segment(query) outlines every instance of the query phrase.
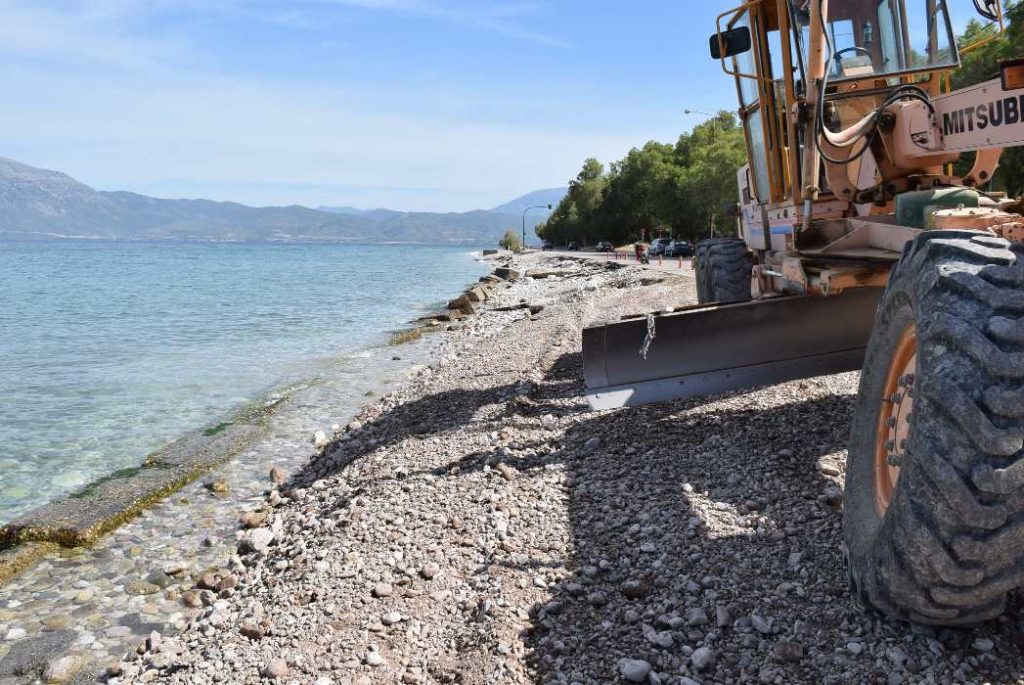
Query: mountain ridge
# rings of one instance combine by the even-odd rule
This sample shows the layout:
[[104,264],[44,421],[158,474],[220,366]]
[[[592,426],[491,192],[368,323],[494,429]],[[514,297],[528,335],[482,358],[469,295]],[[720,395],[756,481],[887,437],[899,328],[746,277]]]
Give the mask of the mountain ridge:
[[457,244],[494,244],[506,230],[519,225],[511,214],[485,210],[458,213],[402,212],[387,209],[361,210],[349,207],[314,209],[298,205],[278,207],[253,207],[230,201],[155,198],[128,191],[98,191],[63,172],[38,168],[0,156],[0,239],[95,238],[125,240],[148,240],[171,239],[229,241],[450,243]]

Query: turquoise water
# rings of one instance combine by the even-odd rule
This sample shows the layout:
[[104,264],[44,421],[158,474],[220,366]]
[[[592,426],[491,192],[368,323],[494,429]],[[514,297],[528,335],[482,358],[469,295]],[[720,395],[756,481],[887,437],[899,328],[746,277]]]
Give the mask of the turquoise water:
[[200,427],[278,386],[314,377],[342,364],[371,364],[373,356],[359,351],[384,343],[392,330],[448,298],[486,271],[470,257],[470,248],[414,246],[139,243],[67,241],[21,243],[0,241],[0,522],[118,469],[138,465],[146,454],[188,430]]

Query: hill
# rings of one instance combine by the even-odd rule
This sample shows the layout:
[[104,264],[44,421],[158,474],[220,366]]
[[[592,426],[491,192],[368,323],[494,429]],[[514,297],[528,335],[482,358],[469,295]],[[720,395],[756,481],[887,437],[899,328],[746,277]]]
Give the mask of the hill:
[[494,244],[506,229],[519,225],[511,215],[481,210],[462,213],[420,213],[385,210],[357,210],[353,208],[252,207],[232,202],[183,199],[160,199],[129,192],[98,191],[61,172],[37,168],[0,157],[0,239],[93,238],[133,240],[164,239],[288,241],[335,241]]
[[[550,205],[555,208],[568,192],[566,187],[537,190],[526,194],[492,209],[493,212],[516,215],[521,217],[523,212],[529,207],[543,206]],[[534,222],[539,223],[549,212],[537,209],[535,216],[532,212],[527,216],[529,222],[534,216],[541,217]]]

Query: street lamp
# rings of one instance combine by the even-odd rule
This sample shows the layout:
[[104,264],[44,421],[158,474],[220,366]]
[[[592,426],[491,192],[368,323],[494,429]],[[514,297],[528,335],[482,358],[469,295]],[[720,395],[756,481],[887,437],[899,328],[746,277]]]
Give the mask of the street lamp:
[[684,115],[698,115],[710,117],[713,125],[713,132],[715,141],[717,141],[717,134],[719,126],[719,115],[722,111],[736,116],[737,112],[733,110],[722,110],[717,114],[713,114],[709,112],[698,110],[684,109],[683,111]]
[[525,222],[526,214],[530,211],[534,209],[546,209],[550,211],[552,207],[552,204],[533,206],[528,207],[524,210],[522,218],[522,239],[523,249],[527,248],[526,247],[526,237]]

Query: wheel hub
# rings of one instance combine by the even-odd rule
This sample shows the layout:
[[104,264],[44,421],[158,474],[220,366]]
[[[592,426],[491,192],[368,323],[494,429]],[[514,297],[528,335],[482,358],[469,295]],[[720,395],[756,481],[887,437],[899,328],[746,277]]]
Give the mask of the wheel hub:
[[889,365],[881,401],[876,439],[874,478],[875,484],[875,502],[879,515],[883,516],[891,503],[897,486],[902,461],[906,452],[914,401],[913,397],[916,372],[917,351],[916,328],[911,324],[903,332],[897,344]]

